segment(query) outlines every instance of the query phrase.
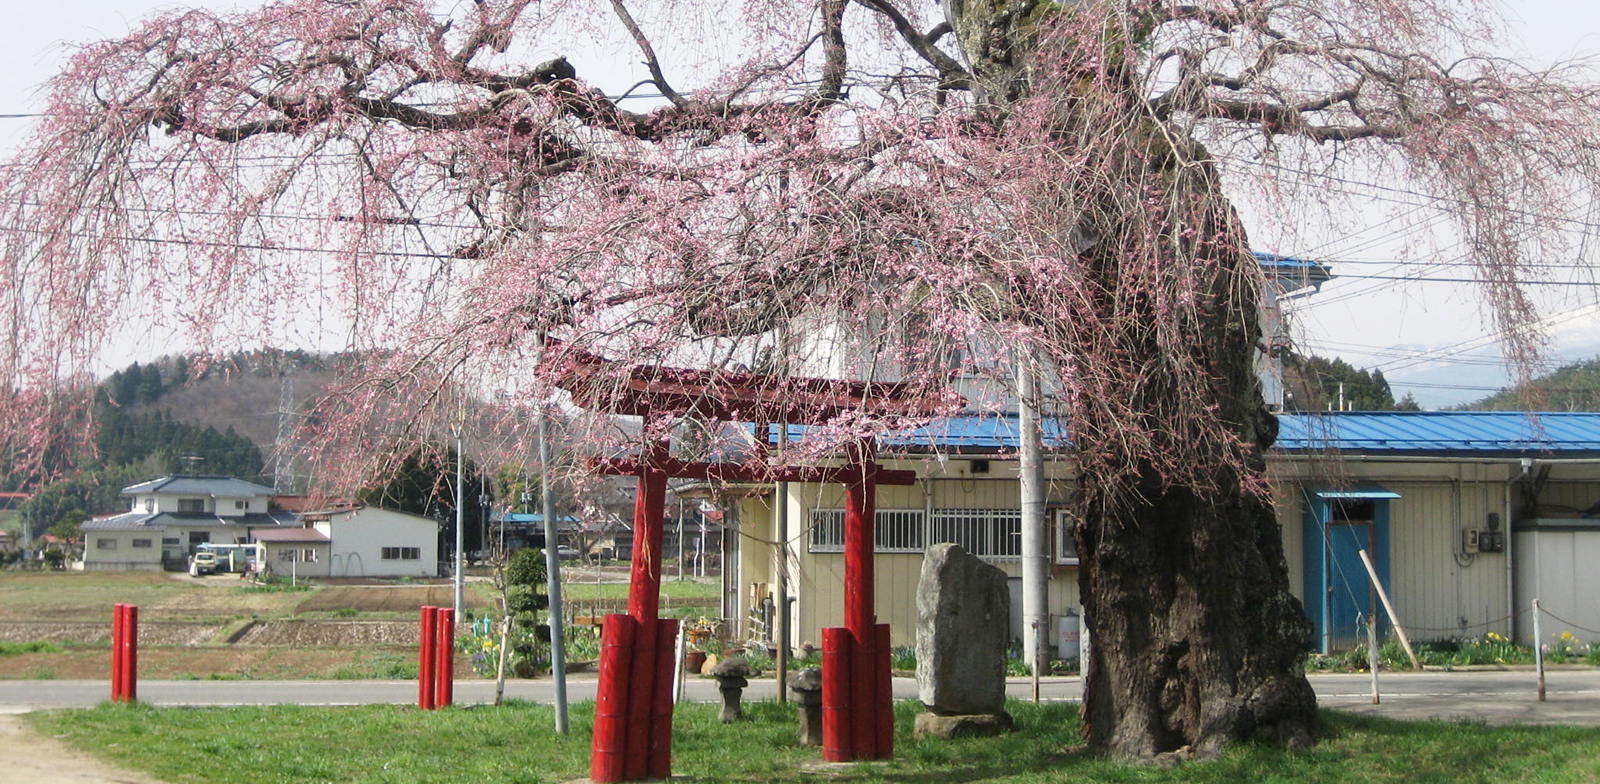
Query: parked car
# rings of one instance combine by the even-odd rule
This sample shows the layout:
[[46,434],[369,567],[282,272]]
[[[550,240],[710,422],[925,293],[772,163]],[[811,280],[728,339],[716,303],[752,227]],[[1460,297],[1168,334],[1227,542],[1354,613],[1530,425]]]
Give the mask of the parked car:
[[216,573],[218,566],[218,560],[215,552],[201,551],[193,555],[189,561],[189,574],[194,577]]

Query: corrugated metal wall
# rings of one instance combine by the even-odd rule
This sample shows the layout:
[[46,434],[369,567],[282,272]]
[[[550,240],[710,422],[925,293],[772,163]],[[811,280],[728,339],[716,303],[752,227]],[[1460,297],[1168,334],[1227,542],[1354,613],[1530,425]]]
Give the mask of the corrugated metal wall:
[[[1477,463],[1355,463],[1341,467],[1340,482],[1373,481],[1402,496],[1390,502],[1392,598],[1401,622],[1417,640],[1480,636],[1489,631],[1510,635],[1506,553],[1463,553],[1460,530],[1486,527],[1489,513],[1505,515],[1508,465]],[[843,508],[845,491],[837,485],[792,485],[788,496],[792,571],[796,585],[790,593],[804,598],[796,603],[793,643],[819,642],[821,628],[843,624],[843,556],[809,552],[806,528],[811,508]],[[968,476],[929,479],[911,487],[879,487],[879,509],[1016,509],[1021,501],[1013,465],[996,462],[991,478]],[[916,588],[922,560],[921,554],[879,554],[875,560],[875,597],[880,621],[891,624],[895,646],[914,642]],[[1310,466],[1275,466],[1275,497],[1293,592],[1305,599],[1303,560],[1305,495],[1301,485],[1330,481]],[[1600,498],[1600,466],[1567,469],[1563,480],[1547,484],[1540,502],[1582,509]],[[1077,569],[1055,565],[1048,593],[1052,615],[1078,606]],[[743,583],[771,581],[772,550],[748,536],[743,542]],[[741,516],[770,540],[775,536],[773,515],[763,503],[749,501]],[[1051,482],[1050,504],[1065,504],[1071,483],[1057,478]],[[1021,576],[1019,563],[1000,559],[994,563],[1012,577]]]

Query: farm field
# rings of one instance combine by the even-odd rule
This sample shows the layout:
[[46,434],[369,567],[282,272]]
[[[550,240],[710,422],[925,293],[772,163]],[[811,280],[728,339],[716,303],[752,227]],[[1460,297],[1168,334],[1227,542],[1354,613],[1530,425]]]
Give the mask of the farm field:
[[[0,571],[0,679],[100,679],[108,676],[111,608],[120,601],[140,606],[140,675],[150,679],[414,678],[417,609],[423,605],[449,606],[454,589],[447,581],[397,582],[342,580],[291,590],[281,586],[250,586],[228,576],[197,578],[172,573],[44,572]],[[618,611],[626,604],[626,584],[608,581],[627,578],[625,570],[575,574],[586,581],[566,585],[570,612],[578,616]],[[670,614],[715,614],[717,599],[715,582],[665,581],[663,607]],[[497,604],[494,587],[482,579],[467,583],[466,604],[469,616],[488,612]],[[458,662],[458,673],[471,673],[469,662]]]

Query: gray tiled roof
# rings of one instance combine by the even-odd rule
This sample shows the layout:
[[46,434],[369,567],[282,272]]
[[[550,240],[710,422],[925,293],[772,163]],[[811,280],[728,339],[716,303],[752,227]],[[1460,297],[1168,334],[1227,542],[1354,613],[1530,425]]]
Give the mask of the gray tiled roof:
[[84,522],[81,526],[82,530],[89,531],[136,530],[151,528],[159,529],[165,527],[160,523],[152,522],[160,515],[141,513],[127,513],[109,517],[92,519]]
[[154,513],[131,512],[112,517],[95,519],[82,523],[83,530],[135,530],[147,528],[165,528],[169,526],[218,526],[241,527],[272,527],[290,525],[295,522],[292,515],[256,513],[233,517],[222,517],[208,513]]
[[219,476],[168,476],[126,487],[122,491],[123,495],[158,492],[163,493],[190,494],[232,498],[273,495],[275,491],[271,488],[231,477]]

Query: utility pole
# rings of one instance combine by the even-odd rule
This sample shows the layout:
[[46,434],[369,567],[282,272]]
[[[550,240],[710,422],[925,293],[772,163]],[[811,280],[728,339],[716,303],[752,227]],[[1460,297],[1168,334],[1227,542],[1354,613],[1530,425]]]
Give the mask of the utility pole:
[[458,410],[454,431],[457,455],[456,466],[455,497],[456,514],[455,518],[454,589],[453,606],[456,618],[462,617],[464,598],[463,544],[464,540],[464,452],[464,408]]
[[1040,406],[1037,371],[1030,358],[1019,353],[1017,360],[1017,380],[1021,510],[1022,624],[1024,646],[1031,672],[1037,678],[1042,668],[1042,636],[1047,634],[1048,622],[1047,594],[1049,575],[1049,551],[1045,520],[1045,491]]
[[539,404],[537,424],[540,459],[542,507],[545,532],[545,550],[550,618],[552,674],[554,691],[556,733],[565,735],[568,731],[568,713],[565,668],[564,633],[564,616],[560,584],[560,569],[558,547],[558,528],[556,523],[550,466],[551,462],[546,410],[543,399]]

